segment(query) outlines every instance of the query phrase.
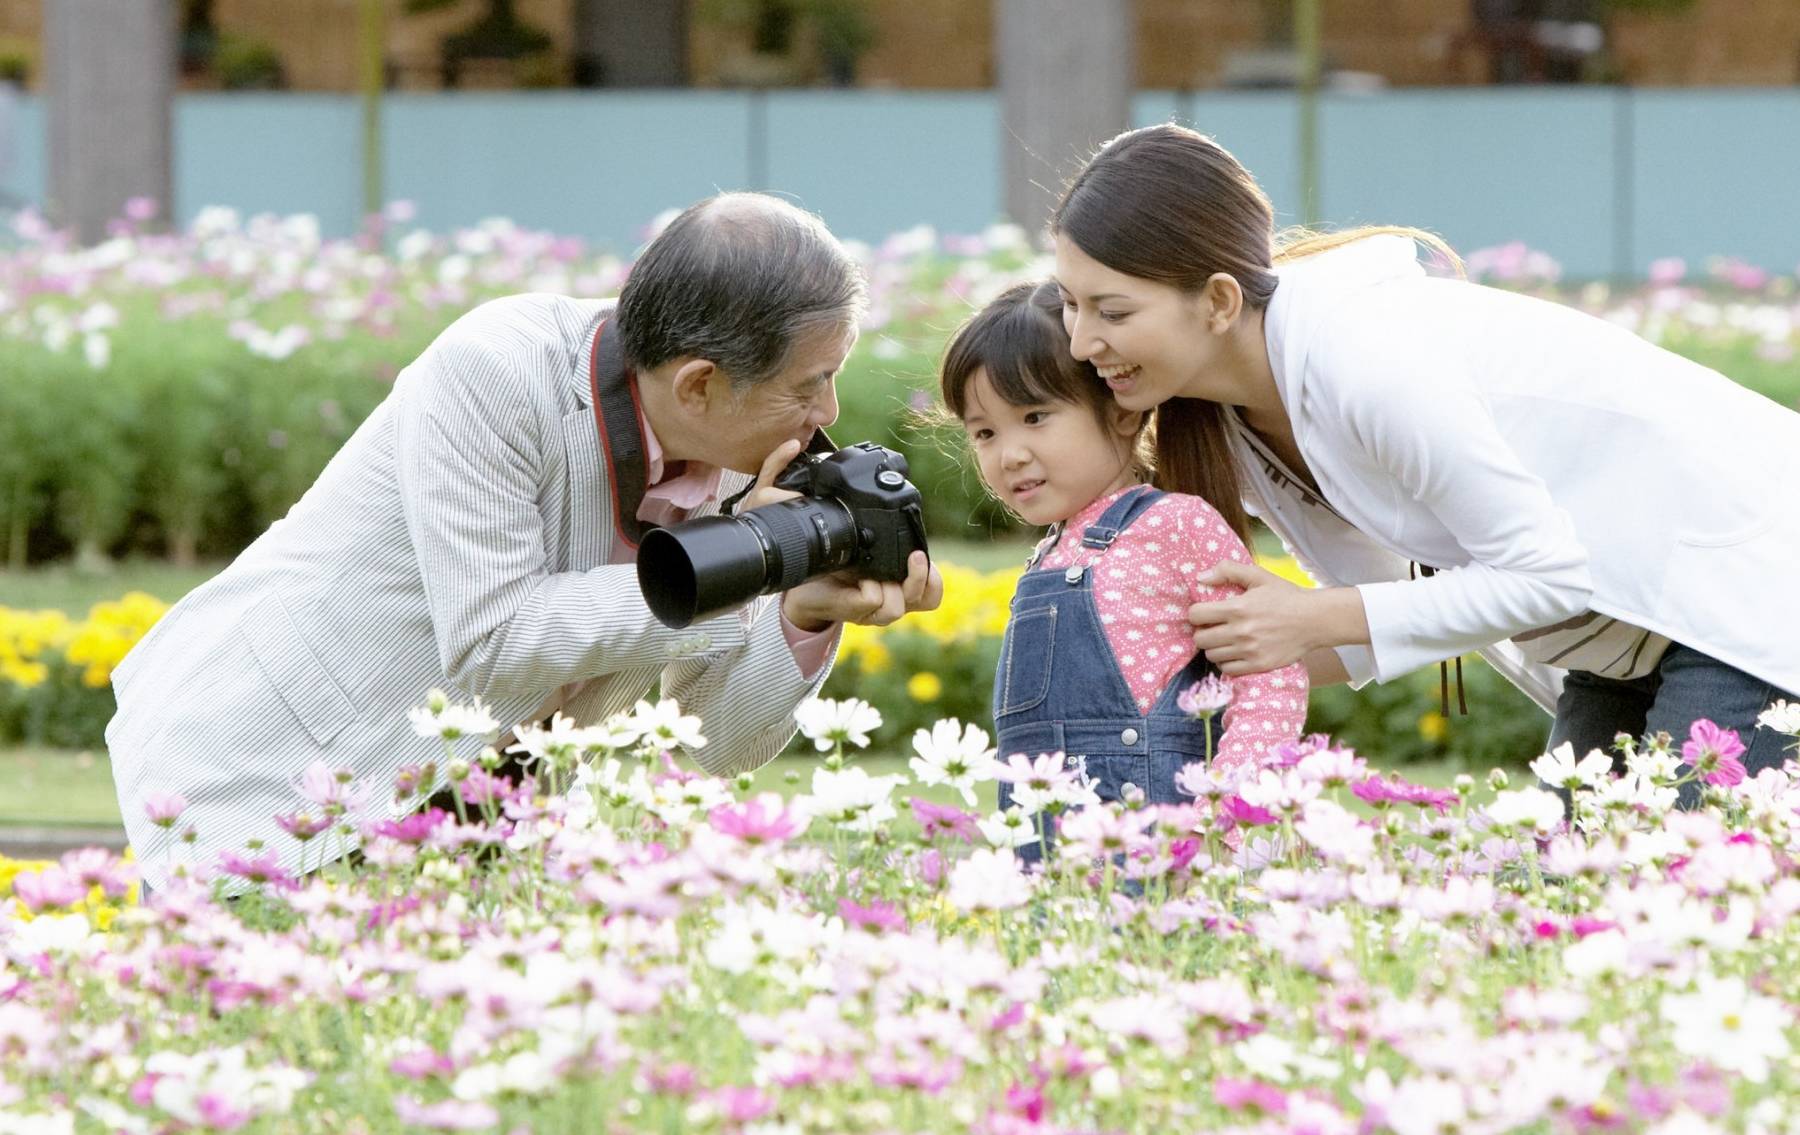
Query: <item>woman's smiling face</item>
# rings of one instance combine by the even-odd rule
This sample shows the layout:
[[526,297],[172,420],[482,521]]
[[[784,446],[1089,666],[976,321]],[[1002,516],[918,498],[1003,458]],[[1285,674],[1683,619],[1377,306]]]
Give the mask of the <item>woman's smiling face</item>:
[[1220,336],[1209,329],[1206,297],[1181,291],[1173,286],[1120,273],[1093,259],[1063,233],[1055,239],[1056,274],[1064,301],[1063,316],[1074,357],[1093,364],[1123,408],[1145,411],[1172,397],[1196,397],[1231,402],[1228,389],[1213,390],[1207,378],[1219,353]]

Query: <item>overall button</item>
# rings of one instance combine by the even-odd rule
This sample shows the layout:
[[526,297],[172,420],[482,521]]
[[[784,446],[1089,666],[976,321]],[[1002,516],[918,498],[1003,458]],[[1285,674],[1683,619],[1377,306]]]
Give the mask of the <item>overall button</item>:
[[1127,746],[1132,746],[1136,745],[1139,739],[1139,732],[1134,728],[1127,728],[1122,731],[1120,738],[1121,743]]

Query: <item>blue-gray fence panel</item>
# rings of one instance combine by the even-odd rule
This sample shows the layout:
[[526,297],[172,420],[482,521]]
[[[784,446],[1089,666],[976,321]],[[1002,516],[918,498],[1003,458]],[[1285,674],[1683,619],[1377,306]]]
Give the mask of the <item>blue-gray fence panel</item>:
[[246,213],[313,213],[327,235],[354,232],[360,221],[361,182],[359,108],[353,96],[325,94],[204,94],[180,95],[174,118],[174,215],[185,224],[204,206],[225,204]]
[[1000,209],[1000,128],[995,97],[990,92],[868,92],[850,96],[828,92],[781,92],[766,96],[767,188],[779,191],[822,216],[837,233],[868,242],[927,221],[944,232],[977,233],[996,219]]
[[646,227],[659,213],[725,189],[741,189],[751,184],[749,107],[743,96],[726,92],[686,91],[678,92],[547,92],[393,96],[385,102],[386,196],[415,202],[420,224],[437,229],[470,224],[485,217],[504,216],[523,226],[580,236],[626,254],[642,243]]
[[1516,240],[1551,252],[1572,276],[1607,275],[1613,271],[1618,214],[1614,122],[1619,95],[1607,89],[1540,91],[1403,91],[1369,95],[1332,95],[1321,101],[1321,213],[1335,225],[1388,222],[1434,230],[1463,252]]
[[1635,94],[1630,125],[1634,203],[1631,241],[1634,267],[1642,271],[1656,257],[1681,256],[1697,269],[1711,256],[1735,256],[1778,272],[1794,272],[1800,255],[1800,90],[1643,91]]
[[[1004,136],[995,92],[677,91],[394,95],[387,99],[384,162],[387,196],[415,200],[422,224],[441,229],[504,214],[521,224],[576,235],[629,252],[655,214],[720,189],[761,186],[790,194],[846,235],[868,240],[924,222],[946,231],[976,231],[998,216]],[[1732,255],[1786,273],[1800,263],[1800,228],[1787,222],[1800,189],[1800,146],[1793,145],[1800,90],[1514,89],[1401,91],[1324,97],[1320,119],[1322,214],[1329,225],[1387,221],[1434,228],[1463,251],[1516,239],[1554,254],[1572,276],[1641,272],[1654,257]],[[183,222],[208,203],[257,212],[313,212],[330,234],[353,231],[361,213],[360,110],[354,95],[185,94],[176,99],[175,209]],[[1133,124],[1178,119],[1216,137],[1257,175],[1284,224],[1300,220],[1297,98],[1290,92],[1144,92],[1132,99]],[[42,205],[49,192],[44,100],[28,95],[14,108],[14,164],[0,191]]]
[[10,113],[10,126],[0,125],[11,137],[0,138],[0,207],[21,203],[43,203],[48,193],[46,126],[43,100],[33,97],[15,96]]

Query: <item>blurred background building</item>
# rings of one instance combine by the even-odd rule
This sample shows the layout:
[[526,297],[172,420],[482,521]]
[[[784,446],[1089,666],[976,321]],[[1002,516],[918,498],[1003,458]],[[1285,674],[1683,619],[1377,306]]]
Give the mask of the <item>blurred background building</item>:
[[[1800,179],[1800,0],[530,0],[0,0],[0,208],[30,204],[91,231],[130,194],[160,197],[177,223],[209,204],[318,215],[327,232],[352,230],[375,198],[414,200],[422,221],[441,228],[495,214],[630,249],[654,214],[722,187],[768,188],[791,193],[848,235],[872,239],[919,222],[969,232],[1005,216],[1035,227],[1060,181],[1099,140],[1127,126],[1176,118],[1217,136],[1258,174],[1284,221],[1397,221],[1435,227],[1464,248],[1516,238],[1551,251],[1576,275],[1633,275],[1659,255],[1733,254],[1787,269],[1800,257],[1800,235],[1769,234]],[[160,108],[163,86],[145,72],[129,96],[118,85],[169,53],[168,175],[81,207],[72,199],[102,178],[54,157],[90,137],[88,166],[155,166],[156,129],[101,107]],[[172,22],[173,47],[162,54],[131,10]],[[54,113],[57,42],[70,60],[64,115]]]

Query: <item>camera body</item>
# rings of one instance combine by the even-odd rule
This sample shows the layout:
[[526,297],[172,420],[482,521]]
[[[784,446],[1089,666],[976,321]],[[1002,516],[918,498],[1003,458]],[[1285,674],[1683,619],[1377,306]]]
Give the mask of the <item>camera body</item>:
[[905,456],[874,443],[860,442],[826,454],[801,454],[773,481],[776,486],[802,495],[736,515],[705,517],[649,532],[640,547],[637,563],[640,587],[653,614],[666,625],[677,628],[761,594],[779,593],[826,572],[849,571],[869,579],[903,581],[912,550],[928,550],[919,491],[909,481]]
[[836,501],[848,509],[855,523],[855,549],[846,567],[863,577],[894,582],[906,579],[908,558],[914,549],[927,549],[920,494],[908,479],[909,467],[904,455],[871,442],[859,442],[825,455],[802,453],[773,481],[776,487],[800,493],[803,498]]

